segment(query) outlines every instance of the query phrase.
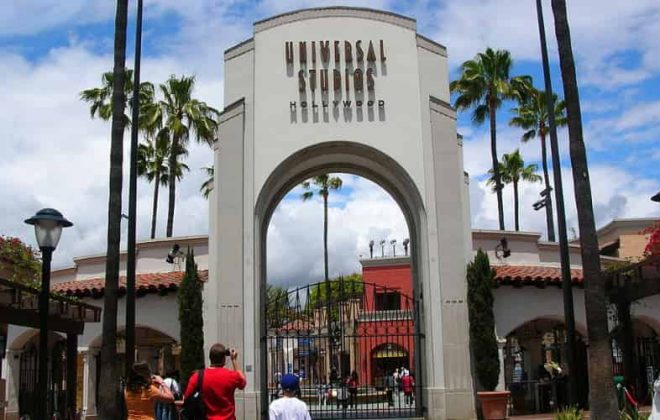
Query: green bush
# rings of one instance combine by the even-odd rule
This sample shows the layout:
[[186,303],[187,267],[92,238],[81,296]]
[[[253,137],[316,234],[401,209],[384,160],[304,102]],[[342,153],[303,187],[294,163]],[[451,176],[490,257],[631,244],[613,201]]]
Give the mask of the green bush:
[[582,420],[582,414],[580,410],[575,407],[566,407],[556,413],[553,420]]
[[194,259],[194,254],[189,247],[186,257],[186,270],[177,294],[178,299],[181,347],[180,361],[181,365],[181,382],[184,390],[187,382],[191,374],[196,370],[204,367],[204,353],[202,303],[202,284],[198,277],[197,266]]
[[41,278],[41,263],[38,252],[24,243],[18,238],[0,235],[0,272],[4,273],[8,276],[8,280],[16,281],[28,285],[39,286]]
[[494,390],[498,384],[500,368],[497,343],[495,333],[495,324],[493,310],[493,299],[492,289],[494,285],[495,272],[490,266],[487,254],[479,249],[473,262],[469,263],[467,269],[470,345],[475,365],[475,371],[479,386],[488,391]]

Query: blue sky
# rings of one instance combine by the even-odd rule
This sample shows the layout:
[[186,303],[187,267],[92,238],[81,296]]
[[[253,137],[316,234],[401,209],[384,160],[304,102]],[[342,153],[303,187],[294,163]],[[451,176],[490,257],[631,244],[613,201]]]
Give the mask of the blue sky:
[[[32,234],[21,220],[43,206],[59,207],[77,225],[64,235],[55,265],[68,265],[74,255],[102,253],[105,246],[109,124],[90,119],[86,106],[76,99],[80,90],[98,85],[101,73],[112,68],[114,2],[105,0],[8,0],[0,10],[0,91],[4,100],[0,107],[0,123],[5,129],[2,136],[5,153],[0,165],[4,177],[0,182],[0,233],[20,236],[32,243]],[[660,189],[660,59],[660,3],[654,0],[626,2],[582,0],[568,4],[582,105],[585,141],[588,149],[597,222],[600,226],[613,218],[659,216],[660,207],[648,198]],[[143,79],[159,82],[171,74],[194,74],[197,79],[197,95],[215,107],[222,109],[222,50],[251,36],[251,22],[279,13],[305,7],[336,4],[382,8],[417,18],[419,32],[448,47],[451,74],[456,77],[459,64],[488,46],[510,50],[514,59],[513,74],[531,74],[539,88],[542,82],[534,1],[510,0],[414,1],[376,0],[372,1],[242,0],[146,0],[145,5]],[[346,186],[333,202],[338,234],[331,241],[338,273],[357,268],[356,256],[363,252],[369,238],[379,235],[403,239],[407,232],[392,200],[376,184],[345,176]],[[471,177],[471,214],[474,228],[496,228],[495,199],[485,186],[485,174],[490,165],[487,127],[473,127],[467,113],[459,116],[459,130],[464,136],[464,164]],[[198,169],[211,163],[211,154],[206,146],[192,146],[188,164],[192,170],[180,184],[175,235],[207,233],[208,222],[207,202],[197,192],[205,175]],[[290,245],[319,221],[317,217],[286,223],[294,215],[319,213],[320,202],[301,204],[296,190],[283,203],[273,220],[272,249],[279,249],[273,261],[295,254],[314,261]],[[508,126],[510,104],[505,104],[498,116],[498,154],[510,152],[518,147],[528,163],[538,163],[541,155],[537,142],[520,145],[520,130]],[[522,229],[544,231],[543,215],[530,209],[542,187],[538,185],[522,186]],[[561,130],[560,138],[569,227],[576,225],[566,132]],[[545,14],[555,91],[562,96],[550,2],[545,0]],[[139,235],[146,236],[150,214],[151,186],[140,183]],[[320,269],[309,264],[305,270],[287,269],[274,275],[279,278],[314,277]],[[132,68],[133,12],[130,23],[128,62]],[[164,224],[166,200],[162,196],[159,228]],[[506,189],[505,204],[513,200]],[[507,214],[507,225],[512,226],[512,216]]]

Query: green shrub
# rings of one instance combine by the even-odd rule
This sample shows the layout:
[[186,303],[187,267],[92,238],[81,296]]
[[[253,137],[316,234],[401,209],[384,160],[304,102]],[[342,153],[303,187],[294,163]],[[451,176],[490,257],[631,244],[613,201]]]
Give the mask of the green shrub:
[[582,420],[582,414],[580,410],[575,407],[566,407],[556,413],[553,420]]
[[181,381],[184,390],[187,382],[191,374],[196,370],[204,367],[202,299],[202,284],[198,277],[197,266],[194,260],[194,253],[189,248],[186,257],[186,270],[177,294],[178,298],[179,316],[181,344],[180,362],[181,364]]
[[495,389],[499,380],[500,368],[497,343],[495,335],[495,324],[493,310],[493,299],[492,289],[494,285],[495,272],[490,266],[487,254],[479,249],[473,262],[469,263],[467,269],[470,345],[475,365],[475,371],[478,383],[484,390],[491,391]]

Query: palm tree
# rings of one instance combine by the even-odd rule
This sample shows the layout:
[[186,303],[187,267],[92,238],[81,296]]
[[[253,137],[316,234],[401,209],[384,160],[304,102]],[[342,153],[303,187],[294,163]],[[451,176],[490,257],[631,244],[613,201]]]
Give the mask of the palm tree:
[[203,183],[200,188],[200,190],[205,198],[209,199],[208,198],[210,194],[213,189],[214,179],[214,167],[212,166],[202,168],[203,171],[205,171],[207,178]]
[[[340,177],[332,177],[328,174],[321,174],[303,182],[302,186],[306,191],[301,195],[302,201],[313,199],[315,192],[323,198],[324,212],[324,232],[323,236],[324,248],[324,275],[326,294],[326,311],[330,314],[331,283],[329,278],[328,259],[328,248],[327,244],[328,232],[328,197],[331,191],[335,191],[341,189],[343,183]],[[327,325],[326,326],[328,332],[331,332],[332,320],[329,314],[326,318]],[[328,358],[332,367],[333,359],[332,346],[328,347]],[[317,188],[316,191],[312,191],[313,186]]]
[[[97,116],[106,122],[111,119],[113,110],[111,101],[113,96],[114,78],[113,72],[107,72],[102,74],[102,87],[86,89],[80,93],[80,99],[90,104],[90,116],[93,118]],[[133,75],[133,71],[126,68],[123,92],[123,96],[126,103],[125,108],[132,108]],[[155,92],[153,84],[149,82],[144,82],[140,84],[140,106],[142,107],[153,101]],[[130,118],[128,114],[124,114],[126,128],[130,125]]]
[[[513,183],[514,193],[514,209],[515,231],[519,231],[519,198],[518,185],[520,181],[525,181],[534,183],[543,181],[541,177],[535,173],[538,168],[536,164],[532,164],[525,166],[525,162],[522,158],[517,148],[512,154],[503,154],[502,161],[498,164],[501,181],[505,184]],[[496,186],[494,177],[492,175],[488,183]],[[490,171],[491,175],[494,173]]]
[[473,108],[472,121],[476,124],[481,124],[489,117],[490,126],[492,170],[493,170],[498,204],[499,229],[505,231],[502,195],[502,186],[499,173],[496,143],[496,113],[504,100],[517,98],[524,95],[524,91],[515,89],[519,85],[524,85],[524,81],[531,81],[530,76],[510,77],[510,71],[512,64],[510,53],[505,50],[494,50],[488,47],[485,52],[477,54],[474,59],[464,62],[461,66],[461,75],[459,79],[450,83],[450,91],[457,94],[454,105],[458,111]]
[[[171,76],[164,84],[159,85],[164,98],[158,105],[149,108],[146,119],[149,126],[163,127],[159,131],[166,131],[172,142],[168,165],[169,169],[169,180],[175,180],[176,161],[181,152],[186,149],[187,144],[191,135],[199,142],[205,142],[210,145],[215,137],[219,113],[216,109],[197,99],[193,98],[192,94],[194,88],[195,78],[183,76],[179,77]],[[175,205],[176,182],[169,182],[169,198],[166,237],[172,237]]]
[[[340,177],[332,177],[328,174],[323,174],[302,182],[302,187],[306,190],[301,197],[303,201],[311,200],[316,192],[319,195],[323,198],[324,210],[324,279],[329,282],[328,261],[327,234],[328,232],[328,198],[330,191],[341,189],[343,183]],[[312,185],[318,189],[316,191],[312,191]]]
[[601,271],[599,250],[596,233],[586,152],[583,138],[580,103],[565,0],[552,0],[552,5],[564,92],[566,100],[567,120],[569,135],[570,154],[580,235],[580,245],[585,286],[585,307],[589,344],[588,351],[591,417],[597,419],[618,419],[617,402],[612,384],[612,356],[608,325],[607,304],[608,300]]
[[116,346],[117,328],[117,308],[119,273],[122,191],[123,136],[126,122],[125,109],[126,104],[125,85],[125,61],[128,0],[117,0],[115,25],[114,62],[112,82],[112,117],[109,188],[108,225],[103,317],[101,355],[101,367],[97,406],[100,418],[107,419],[120,418],[120,405],[118,389],[119,381],[119,369]]
[[[139,144],[138,149],[138,155],[137,170],[138,176],[144,177],[150,182],[155,182],[154,190],[152,212],[151,239],[155,239],[159,189],[160,185],[167,186],[169,181],[168,160],[170,153],[170,139],[166,136],[166,132],[161,132],[154,138],[147,137],[144,143]],[[184,170],[189,170],[188,166],[181,162],[177,161],[176,174],[176,179],[181,180]]]
[[[532,88],[531,93],[528,100],[521,102],[519,106],[513,109],[515,115],[511,120],[509,124],[526,130],[522,137],[522,142],[527,142],[538,136],[541,142],[543,177],[545,185],[546,197],[546,219],[548,235],[548,240],[554,243],[555,237],[552,204],[550,192],[551,188],[548,171],[546,143],[546,136],[549,130],[548,115],[546,103],[546,93]],[[565,112],[565,102],[558,99],[557,95],[553,93],[553,106],[556,126],[565,126],[567,122]]]

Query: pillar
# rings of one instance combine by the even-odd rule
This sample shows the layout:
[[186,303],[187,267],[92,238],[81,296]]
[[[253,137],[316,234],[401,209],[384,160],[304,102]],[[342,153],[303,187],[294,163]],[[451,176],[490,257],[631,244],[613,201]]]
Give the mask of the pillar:
[[89,400],[90,371],[89,367],[90,361],[90,356],[89,349],[86,349],[82,352],[81,352],[83,360],[83,391],[82,406],[80,407],[82,415],[81,417],[85,418],[88,410]]
[[505,347],[507,342],[506,338],[496,337],[497,341],[498,353],[498,357],[500,368],[498,380],[498,384],[496,388],[497,391],[502,391],[506,390],[505,377]]
[[71,334],[67,334],[66,345],[66,410],[72,417],[77,411],[76,401],[77,385],[77,365],[78,343],[78,335],[69,333]]

